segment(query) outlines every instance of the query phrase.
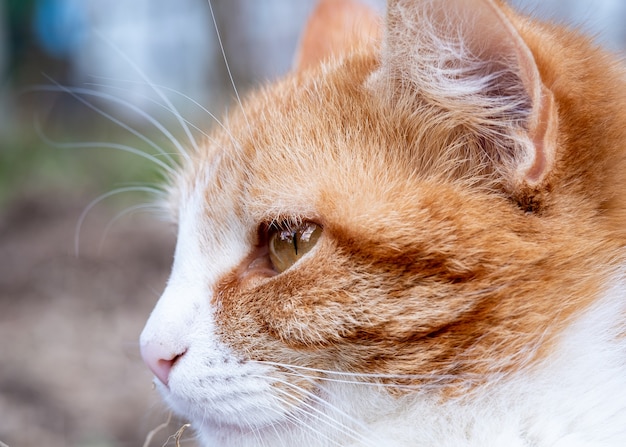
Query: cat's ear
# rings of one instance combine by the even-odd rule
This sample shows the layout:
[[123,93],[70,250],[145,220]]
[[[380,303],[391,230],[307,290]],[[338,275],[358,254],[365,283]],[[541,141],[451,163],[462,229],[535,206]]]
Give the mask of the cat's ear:
[[308,21],[300,40],[299,47],[294,60],[294,70],[299,71],[317,65],[321,62],[334,56],[340,56],[347,53],[356,46],[361,44],[365,41],[378,41],[382,33],[381,20],[377,13],[369,7],[354,0],[320,0]]
[[452,111],[478,129],[492,130],[493,140],[508,133],[513,144],[491,144],[489,158],[505,164],[500,170],[506,172],[508,185],[514,188],[525,186],[536,187],[545,179],[553,164],[557,141],[557,112],[553,94],[543,83],[533,54],[509,17],[506,7],[500,0],[389,0],[381,67],[377,75],[387,85],[400,82],[402,90],[407,87],[428,100]]

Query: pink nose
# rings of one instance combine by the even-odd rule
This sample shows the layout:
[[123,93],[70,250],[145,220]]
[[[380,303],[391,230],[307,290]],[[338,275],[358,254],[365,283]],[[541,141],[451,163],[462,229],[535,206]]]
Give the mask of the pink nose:
[[165,385],[168,386],[169,376],[174,365],[177,360],[184,355],[184,351],[181,353],[174,353],[165,346],[153,343],[146,344],[142,344],[140,349],[143,360],[156,377]]

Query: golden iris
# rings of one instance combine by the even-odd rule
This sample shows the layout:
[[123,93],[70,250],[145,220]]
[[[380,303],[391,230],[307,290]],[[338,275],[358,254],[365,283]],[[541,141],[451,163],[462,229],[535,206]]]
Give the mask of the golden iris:
[[269,236],[269,256],[275,270],[280,273],[286,270],[292,266],[315,246],[322,232],[322,228],[317,224],[310,222],[304,222],[296,226],[286,225],[274,229]]

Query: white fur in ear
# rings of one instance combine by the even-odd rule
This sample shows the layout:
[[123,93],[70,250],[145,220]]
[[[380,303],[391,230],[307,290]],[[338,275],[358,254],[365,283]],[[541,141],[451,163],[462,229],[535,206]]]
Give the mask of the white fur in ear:
[[[496,26],[502,29],[506,44],[501,51],[508,52],[514,54],[519,77],[530,100],[530,113],[527,123],[528,137],[532,143],[526,163],[520,163],[517,173],[524,182],[532,186],[539,184],[550,170],[555,157],[557,133],[558,116],[553,94],[543,83],[533,54],[522,37],[498,5],[492,0],[474,0],[466,2],[461,3],[480,3],[492,11],[495,19]],[[475,33],[480,34],[480,30],[474,30]],[[498,57],[497,53],[491,57]]]
[[396,84],[395,89],[413,90],[422,99],[440,106],[457,119],[490,140],[509,138],[509,143],[492,145],[489,159],[498,160],[502,166],[497,168],[508,176],[507,183],[515,187],[525,185],[535,186],[541,184],[553,165],[557,133],[557,111],[552,93],[543,83],[533,54],[507,14],[506,7],[493,0],[389,0],[386,30],[380,69],[373,78]]

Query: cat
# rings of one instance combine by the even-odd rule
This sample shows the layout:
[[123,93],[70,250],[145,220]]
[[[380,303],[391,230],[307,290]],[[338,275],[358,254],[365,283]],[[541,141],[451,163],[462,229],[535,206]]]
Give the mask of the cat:
[[179,233],[171,277],[140,337],[141,352],[166,403],[190,424],[202,446],[508,446],[626,446],[626,110],[626,77],[622,64],[579,33],[519,14],[501,0],[389,0],[384,19],[353,0],[322,0],[305,28],[292,72],[251,94],[227,116],[199,151],[183,154],[180,168],[170,181],[171,208]]

